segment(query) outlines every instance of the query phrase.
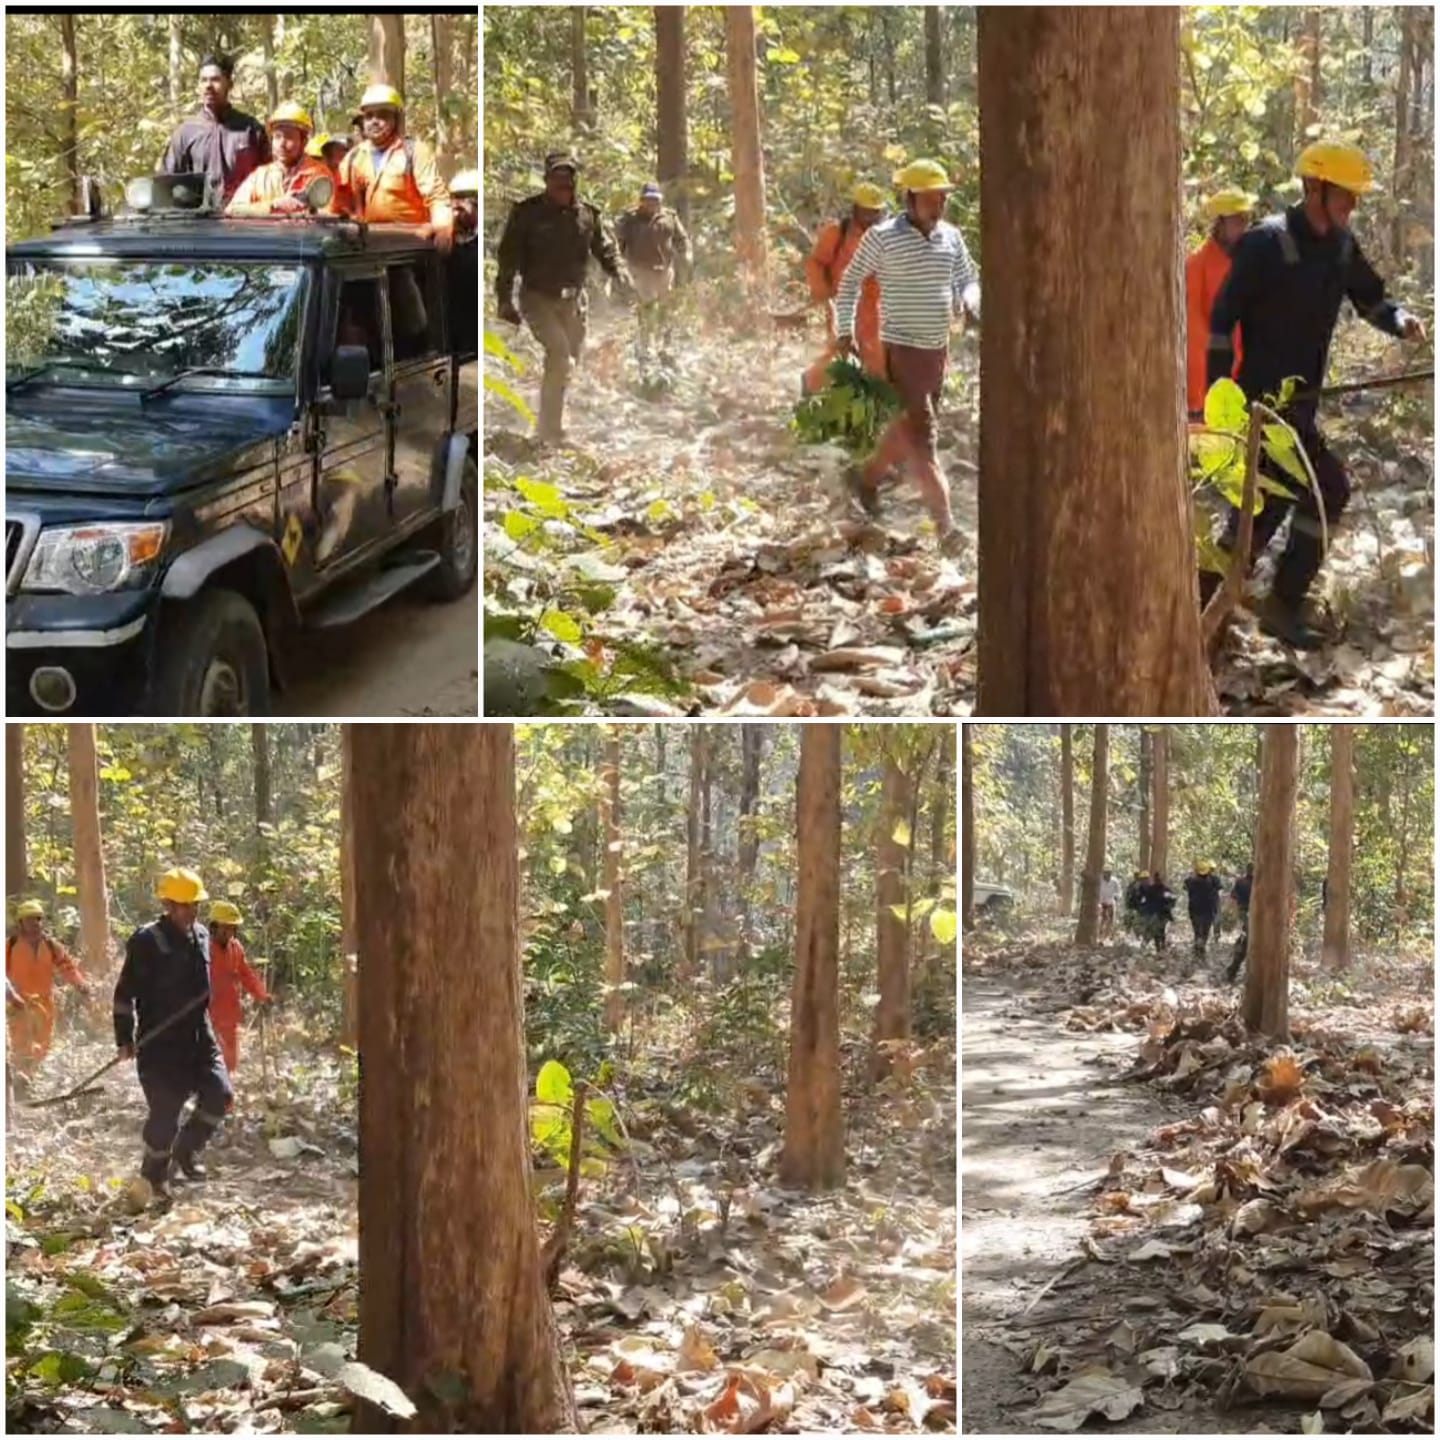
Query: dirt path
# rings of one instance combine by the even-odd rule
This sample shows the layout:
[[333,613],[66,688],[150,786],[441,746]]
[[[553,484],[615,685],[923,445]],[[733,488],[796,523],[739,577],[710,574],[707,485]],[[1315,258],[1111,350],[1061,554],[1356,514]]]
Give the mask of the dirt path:
[[296,671],[300,679],[274,698],[276,714],[314,717],[476,716],[479,712],[478,661],[478,594],[448,604],[437,604],[403,595],[346,628],[311,637]]

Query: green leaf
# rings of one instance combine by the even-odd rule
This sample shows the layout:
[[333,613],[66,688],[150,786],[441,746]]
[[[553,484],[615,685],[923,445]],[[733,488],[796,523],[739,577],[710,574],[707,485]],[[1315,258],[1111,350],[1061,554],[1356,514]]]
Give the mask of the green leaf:
[[541,1068],[537,1076],[536,1095],[539,1100],[548,1104],[567,1105],[573,1100],[573,1086],[571,1074],[563,1064],[556,1060],[548,1060]]
[[582,640],[583,632],[577,620],[567,612],[560,610],[548,610],[541,615],[538,623],[540,628],[547,631],[563,642],[578,645]]
[[515,488],[524,498],[543,514],[552,518],[568,518],[570,508],[558,487],[551,483],[523,476],[516,479]]
[[1222,378],[1210,387],[1205,399],[1204,416],[1206,425],[1213,430],[1245,432],[1248,421],[1248,405],[1243,391],[1232,379]]
[[506,512],[502,522],[502,528],[508,537],[518,543],[541,527],[542,521],[517,509]]
[[955,912],[947,910],[937,910],[930,916],[930,926],[932,934],[938,943],[945,945],[954,943],[957,933],[957,922]]
[[484,346],[486,353],[496,356],[518,372],[523,374],[525,369],[524,362],[517,356],[510,349],[498,335],[486,330],[484,334]]
[[483,376],[484,388],[489,392],[496,395],[507,403],[528,422],[533,424],[535,420],[534,412],[528,404],[508,382],[486,371]]
[[791,65],[800,63],[801,57],[796,51],[787,47],[777,47],[767,50],[766,55],[767,61],[778,64]]
[[75,1383],[85,1379],[93,1373],[93,1366],[81,1356],[59,1351],[50,1351],[28,1366],[28,1375],[52,1387]]
[[670,504],[662,497],[655,500],[646,508],[646,519],[652,524],[657,524],[670,518],[672,513]]
[[903,848],[909,848],[912,839],[911,830],[908,820],[901,818],[896,823],[891,837],[895,843]]

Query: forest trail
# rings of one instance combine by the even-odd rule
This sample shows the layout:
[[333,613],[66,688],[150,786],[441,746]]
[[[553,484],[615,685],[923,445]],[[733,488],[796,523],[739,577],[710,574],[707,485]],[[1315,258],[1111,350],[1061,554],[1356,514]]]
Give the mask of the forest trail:
[[[1433,1106],[1433,1011],[1426,997],[1427,962],[1379,962],[1338,985],[1300,958],[1292,984],[1293,1048],[1250,1041],[1231,1019],[1238,992],[1220,980],[1221,954],[1194,961],[1177,925],[1169,952],[1159,959],[1127,942],[1092,950],[1035,940],[1017,945],[987,937],[968,949],[962,996],[964,1429],[992,1433],[1102,1426],[1117,1433],[1238,1433],[1297,1428],[1324,1413],[1326,1431],[1428,1428],[1433,1347],[1428,1287],[1433,1268],[1432,1182],[1425,1159]],[[1292,1345],[1316,1366],[1307,1386],[1296,1378]]]

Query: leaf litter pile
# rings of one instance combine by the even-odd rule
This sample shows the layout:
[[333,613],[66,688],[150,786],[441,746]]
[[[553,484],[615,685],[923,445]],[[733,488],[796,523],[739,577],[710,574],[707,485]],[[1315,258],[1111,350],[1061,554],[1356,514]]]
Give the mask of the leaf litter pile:
[[[619,1100],[628,1142],[603,1176],[583,1178],[573,1234],[551,1289],[584,1430],[601,1432],[952,1431],[956,1428],[954,1051],[915,1052],[918,1073],[867,1089],[860,1054],[847,1069],[848,1178],[843,1189],[813,1197],[780,1187],[776,1176],[784,1093],[771,1075],[736,1085],[717,1116],[674,1105],[674,1068],[659,1067]],[[209,1178],[196,1185],[177,1180],[169,1208],[147,1205],[134,1176],[144,1109],[133,1076],[65,1106],[12,1112],[7,1169],[7,1429],[35,1432],[349,1431],[354,1396],[406,1416],[410,1401],[384,1377],[355,1362],[358,1294],[353,1066],[305,1051],[297,1039],[264,1096],[246,1066],[225,1139],[207,1154]],[[108,1056],[97,1044],[73,1044],[51,1053],[35,1094],[59,1094]]]
[[1160,961],[1125,944],[1092,950],[1038,940],[1019,948],[967,949],[967,973],[1041,973],[1061,1004],[1051,1022],[1075,1033],[1128,1032],[1137,1036],[1133,1059],[1110,1079],[1154,1087],[1177,1117],[1152,1129],[1143,1147],[1119,1151],[1073,1202],[1091,1216],[1080,1252],[995,1336],[1022,1369],[1022,1427],[1069,1431],[1132,1419],[1124,1428],[1178,1428],[1143,1420],[1160,1412],[1225,1416],[1232,1430],[1319,1433],[1433,1432],[1433,1007],[1431,962],[1370,959],[1341,981],[1301,957],[1292,961],[1290,1045],[1249,1038],[1236,1015],[1239,991],[1224,984],[1220,958],[1198,961],[1173,949]]
[[[508,405],[487,402],[486,474],[504,483],[487,485],[487,596],[501,606],[572,605],[550,557],[529,554],[504,532],[516,481],[538,477],[556,487],[576,513],[546,523],[555,532],[583,525],[603,548],[569,557],[583,582],[614,586],[615,603],[595,614],[584,640],[566,628],[546,639],[556,661],[588,659],[602,669],[630,646],[642,648],[680,683],[667,698],[659,685],[609,695],[604,707],[617,713],[655,714],[951,716],[971,714],[975,696],[979,415],[978,336],[959,341],[940,416],[940,447],[957,523],[967,542],[958,558],[943,558],[912,483],[889,489],[878,522],[855,514],[842,480],[848,454],[837,445],[803,444],[791,429],[801,371],[819,352],[819,332],[737,333],[734,317],[692,313],[663,384],[655,386],[632,359],[633,315],[611,309],[592,313],[592,340],[566,402],[567,447],[541,452]],[[1432,390],[1424,385],[1326,400],[1322,428],[1347,468],[1355,492],[1316,589],[1327,642],[1314,652],[1295,651],[1261,632],[1248,608],[1237,610],[1215,673],[1222,707],[1231,714],[1430,715],[1434,706]],[[1356,323],[1337,334],[1334,370],[1347,376],[1382,374],[1404,365],[1404,349]],[[542,353],[527,331],[503,327],[505,341],[528,365],[519,389],[533,399]],[[1273,560],[1263,560],[1251,593],[1266,588]]]

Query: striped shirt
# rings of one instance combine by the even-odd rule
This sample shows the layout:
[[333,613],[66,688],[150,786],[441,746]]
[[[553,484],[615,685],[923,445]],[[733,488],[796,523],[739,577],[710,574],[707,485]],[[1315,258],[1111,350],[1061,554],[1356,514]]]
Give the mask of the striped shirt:
[[958,228],[940,220],[927,237],[904,214],[870,227],[845,271],[836,298],[837,334],[848,337],[854,333],[855,312],[863,281],[872,274],[878,277],[881,294],[881,342],[934,349],[947,347],[951,314],[965,307],[979,316],[979,273]]

